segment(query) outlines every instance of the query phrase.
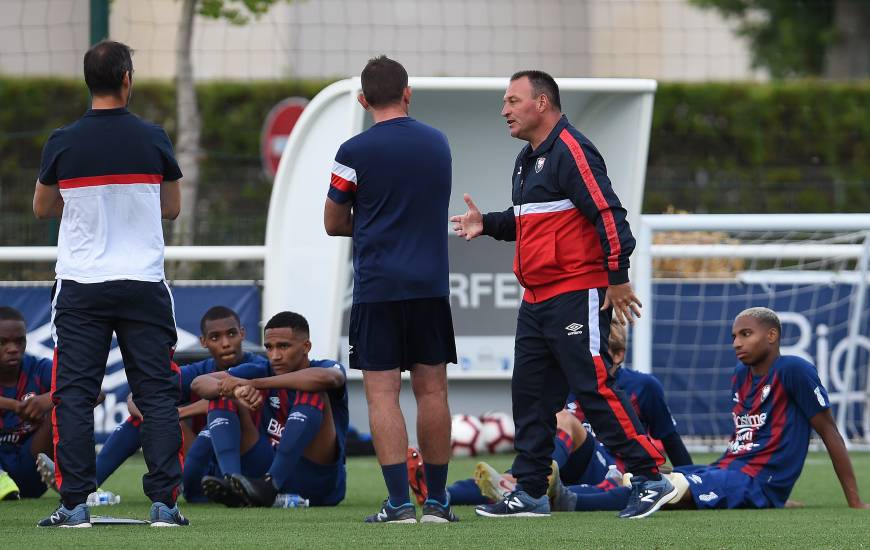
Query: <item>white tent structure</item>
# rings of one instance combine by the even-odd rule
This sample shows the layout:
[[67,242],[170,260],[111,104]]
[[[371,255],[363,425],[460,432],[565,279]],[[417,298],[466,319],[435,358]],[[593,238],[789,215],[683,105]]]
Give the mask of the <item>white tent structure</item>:
[[[361,82],[357,78],[338,81],[322,91],[308,105],[290,137],[279,166],[272,193],[265,244],[263,319],[287,308],[304,313],[311,324],[314,357],[346,356],[340,353],[342,323],[349,300],[351,274],[350,239],[329,237],[323,228],[322,211],[335,152],[343,141],[373,125],[370,117],[357,102]],[[450,212],[465,212],[462,193],[469,192],[483,211],[502,210],[510,206],[510,179],[514,158],[524,143],[511,138],[500,114],[507,78],[452,78],[420,77],[409,80],[413,91],[410,116],[442,130],[449,139],[453,157],[453,189]],[[514,314],[522,294],[511,273],[512,245],[481,238],[471,243],[450,239],[451,280],[458,351],[463,372],[472,377],[498,372],[508,377],[512,361]],[[631,79],[559,79],[563,112],[603,153],[614,188],[628,211],[633,227],[638,225],[642,201],[655,81]]]

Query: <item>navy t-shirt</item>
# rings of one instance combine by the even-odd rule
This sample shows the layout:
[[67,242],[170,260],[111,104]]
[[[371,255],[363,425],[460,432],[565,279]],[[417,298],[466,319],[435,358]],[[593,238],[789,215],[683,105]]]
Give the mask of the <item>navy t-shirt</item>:
[[353,203],[353,225],[354,303],[365,303],[448,296],[447,224],[452,172],[452,162],[448,143],[444,133],[409,117],[401,117],[381,122],[343,143],[336,154],[328,197],[339,204]]

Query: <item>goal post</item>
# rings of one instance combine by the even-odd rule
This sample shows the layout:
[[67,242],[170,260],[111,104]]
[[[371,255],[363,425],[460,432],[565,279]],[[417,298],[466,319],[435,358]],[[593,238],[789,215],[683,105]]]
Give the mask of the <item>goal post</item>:
[[736,361],[730,348],[730,327],[735,315],[747,307],[764,306],[777,310],[783,322],[783,353],[799,355],[814,363],[828,390],[840,431],[852,441],[870,444],[870,379],[870,348],[867,288],[870,257],[870,214],[732,215],[646,215],[642,217],[633,258],[635,290],[646,307],[632,334],[632,365],[639,370],[653,373],[663,381],[670,400],[676,400],[676,415],[691,435],[723,435],[723,407],[728,407],[729,376]]

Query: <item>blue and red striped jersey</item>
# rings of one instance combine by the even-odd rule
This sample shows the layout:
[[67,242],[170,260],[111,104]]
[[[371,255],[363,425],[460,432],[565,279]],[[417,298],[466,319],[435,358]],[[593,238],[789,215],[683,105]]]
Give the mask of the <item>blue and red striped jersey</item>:
[[[262,433],[271,439],[272,445],[277,445],[280,441],[288,417],[295,405],[304,405],[321,406],[320,395],[284,389],[272,389],[264,392],[264,403],[259,412],[259,426]],[[345,442],[349,424],[349,410],[346,384],[340,387],[326,392],[329,400],[339,453],[343,461],[344,457]],[[229,369],[228,373],[239,378],[251,379],[275,376],[270,364],[247,363]],[[346,370],[344,366],[332,360],[311,360],[308,368],[338,368],[346,378]]]
[[[648,435],[656,439],[663,439],[677,431],[676,422],[673,418],[666,401],[661,383],[652,375],[621,367],[616,372],[614,376],[617,384],[629,398],[637,416],[643,425]],[[582,422],[588,426],[586,419],[579,402],[574,394],[568,394],[566,408]]]
[[764,376],[753,376],[750,368],[742,363],[738,364],[732,378],[734,432],[726,451],[713,465],[725,469],[739,470],[759,481],[765,494],[776,507],[783,507],[800,474],[807,454],[811,431],[810,418],[830,407],[828,396],[813,365],[798,356],[780,356]]
[[[181,393],[180,404],[192,403],[199,400],[199,396],[191,391],[191,385],[194,379],[198,376],[215,372],[217,370],[214,358],[209,358],[193,363],[187,364],[180,367],[180,372],[181,380],[180,385]],[[263,356],[250,352],[244,352],[239,365],[250,363],[264,365],[268,365],[268,360]]]
[[[3,397],[20,401],[27,395],[38,395],[51,391],[52,361],[44,358],[39,358],[25,353],[20,364],[18,382],[12,386],[0,386]],[[10,445],[17,445],[34,431],[37,426],[24,422],[12,411],[2,410],[0,414],[0,447]]]
[[438,130],[409,117],[401,117],[380,122],[343,143],[335,155],[328,198],[339,204],[351,203],[353,207],[353,256],[354,276],[353,303],[365,303],[448,296],[448,261],[446,224],[452,181],[452,159],[446,136]]

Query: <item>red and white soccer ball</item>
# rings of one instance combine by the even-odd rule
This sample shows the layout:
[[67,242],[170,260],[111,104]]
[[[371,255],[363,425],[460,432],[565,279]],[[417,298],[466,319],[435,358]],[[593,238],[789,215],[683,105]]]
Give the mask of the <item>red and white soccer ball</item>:
[[478,418],[470,415],[460,414],[452,416],[451,446],[453,456],[461,457],[474,456],[485,451],[485,444],[482,435],[482,424]]
[[485,447],[488,453],[492,454],[512,452],[514,448],[515,428],[511,415],[501,412],[490,412],[482,415],[480,419],[482,426],[482,434]]

